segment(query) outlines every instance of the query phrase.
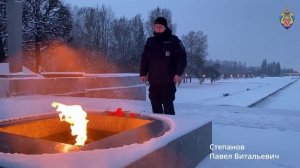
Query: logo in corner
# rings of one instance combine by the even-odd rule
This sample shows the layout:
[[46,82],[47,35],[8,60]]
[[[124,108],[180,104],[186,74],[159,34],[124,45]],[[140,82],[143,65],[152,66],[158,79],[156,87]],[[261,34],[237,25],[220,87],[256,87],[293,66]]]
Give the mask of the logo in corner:
[[290,12],[286,6],[286,10],[285,8],[284,12],[282,12],[280,17],[280,21],[282,25],[285,29],[288,29],[293,25],[295,17],[294,16],[291,11]]

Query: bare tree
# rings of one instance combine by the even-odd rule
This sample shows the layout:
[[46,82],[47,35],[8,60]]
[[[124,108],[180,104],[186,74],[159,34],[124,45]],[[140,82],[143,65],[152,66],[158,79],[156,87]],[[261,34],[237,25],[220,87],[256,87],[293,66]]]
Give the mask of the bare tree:
[[145,42],[146,41],[145,34],[143,26],[144,26],[143,22],[141,18],[141,15],[139,14],[134,17],[131,22],[132,22],[132,26],[131,30],[132,34],[132,50],[130,54],[131,57],[129,61],[130,65],[132,65],[132,69],[137,72],[139,69],[139,65],[142,53],[144,48]]
[[141,15],[136,15],[136,16],[129,20],[124,17],[115,20],[113,25],[112,32],[112,45],[111,52],[119,66],[121,66],[123,70],[132,71],[136,72],[139,68],[139,64],[141,55],[145,42],[145,38],[142,19],[141,20]]
[[7,41],[7,33],[6,26],[7,28],[6,20],[7,22],[6,13],[6,0],[0,0],[0,62],[4,62],[6,58],[5,49],[5,45]]
[[48,46],[52,43],[59,42],[64,42],[69,40],[69,34],[72,28],[72,21],[70,13],[67,7],[62,4],[60,0],[22,0],[23,10],[23,14],[24,46],[27,51],[34,51],[35,61],[35,71],[40,73],[41,53],[41,49],[42,49]]
[[2,39],[0,39],[0,63],[5,61],[6,57],[5,54],[4,47]]
[[[87,59],[93,59],[94,64],[98,66],[100,71],[106,69],[109,59],[109,49],[111,38],[111,27],[113,19],[114,18],[113,13],[110,8],[106,7],[104,5],[94,8],[90,7],[86,8],[74,8],[73,12],[74,24],[73,22],[72,38],[73,36],[72,44],[76,46],[80,46],[84,47],[88,49],[87,53],[89,58]],[[97,67],[91,64],[90,67]],[[90,68],[93,69],[95,68]]]
[[187,34],[189,35],[184,35],[182,38],[182,40],[185,46],[187,54],[187,67],[186,72],[193,75],[197,77],[201,77],[202,76],[201,71],[203,67],[204,62],[207,55],[207,50],[208,46],[207,41],[207,35],[204,35],[203,32],[200,31],[196,32],[192,31]]
[[111,46],[112,52],[111,50],[112,54],[116,57],[114,57],[119,64],[122,63],[128,63],[129,59],[129,53],[131,46],[132,48],[131,41],[132,41],[131,36],[131,25],[129,20],[124,17],[120,17],[122,18],[116,19],[114,20],[112,30],[113,39],[112,40],[112,48]]

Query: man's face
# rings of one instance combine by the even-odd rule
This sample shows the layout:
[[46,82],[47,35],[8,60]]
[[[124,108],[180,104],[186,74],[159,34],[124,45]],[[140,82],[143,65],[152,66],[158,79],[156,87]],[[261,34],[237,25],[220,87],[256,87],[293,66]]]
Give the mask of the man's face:
[[166,29],[167,28],[163,25],[159,24],[154,24],[154,31],[157,33],[163,33]]

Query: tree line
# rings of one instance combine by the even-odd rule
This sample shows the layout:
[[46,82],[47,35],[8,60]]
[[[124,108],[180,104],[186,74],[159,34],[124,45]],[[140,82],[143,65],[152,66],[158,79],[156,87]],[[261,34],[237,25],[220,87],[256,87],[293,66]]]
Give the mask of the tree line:
[[[23,58],[24,65],[37,72],[46,71],[82,71],[92,73],[121,72],[138,72],[140,59],[146,39],[153,34],[153,23],[156,17],[163,16],[167,18],[169,26],[176,35],[176,24],[172,22],[172,14],[170,10],[158,7],[150,11],[145,22],[139,13],[131,18],[122,17],[116,18],[111,8],[104,5],[93,7],[73,7],[63,3],[59,0],[22,0],[23,12],[22,20],[23,28],[23,47],[24,49]],[[210,77],[216,79],[221,75],[244,73],[259,73],[274,76],[280,74],[279,70],[278,63],[263,64],[261,68],[249,67],[239,62],[221,61],[206,60],[208,45],[208,36],[201,31],[190,31],[189,33],[180,37],[186,49],[188,57],[188,64],[185,73],[196,78]],[[6,0],[0,0],[0,62],[5,61],[7,54],[6,8]]]
[[281,68],[281,66],[279,62],[274,62],[276,61],[269,62],[265,59],[264,59],[259,67],[251,66],[246,66],[246,63],[244,63],[236,61],[229,61],[211,60],[207,60],[205,64],[207,67],[211,67],[215,69],[219,72],[219,76],[228,77],[243,77],[264,76],[280,76],[284,73],[295,73],[296,71],[292,69]]
[[[43,71],[82,71],[95,73],[110,72],[137,72],[139,68],[139,64],[146,38],[153,34],[153,23],[156,17],[161,16],[166,17],[173,32],[176,34],[176,25],[172,21],[172,14],[170,10],[158,7],[149,12],[148,18],[144,22],[140,14],[131,18],[121,17],[119,18],[115,17],[113,11],[108,7],[104,5],[93,7],[84,7],[80,8],[67,5],[58,0],[26,0],[22,1],[23,11],[23,49],[24,47],[23,60],[24,64],[31,69],[37,72]],[[182,36],[182,40],[186,47],[189,58],[187,72],[196,74],[202,66],[207,55],[207,37],[202,31],[192,31],[186,35]],[[6,0],[0,0],[0,22],[1,26],[0,33],[1,38],[0,45],[1,63],[6,59],[7,51],[6,10]],[[56,47],[61,46],[75,48],[78,56],[63,59],[63,54],[56,52],[62,50]],[[72,58],[78,60],[74,63],[81,66],[72,67],[66,62]]]
[[[116,19],[111,9],[103,5],[99,7],[73,8],[73,29],[71,33],[73,38],[71,42],[71,45],[83,48],[88,60],[88,67],[98,72],[110,72],[114,71],[121,72],[138,72],[141,55],[143,51],[146,40],[146,38],[153,35],[153,24],[155,19],[159,16],[163,16],[167,18],[169,26],[174,33],[176,33],[176,25],[172,21],[172,14],[170,10],[158,7],[149,12],[148,18],[144,22],[140,14],[138,14],[132,18],[121,17]],[[186,35],[182,36],[182,40],[187,50],[189,67],[188,65],[187,71],[190,73],[196,73],[202,66],[207,55],[207,36],[201,31],[196,32],[192,31]]]
[[279,62],[277,62],[277,63],[273,61],[274,62],[268,63],[266,59],[264,59],[261,66],[260,71],[259,71],[261,75],[272,76],[279,76],[281,73],[281,67]]

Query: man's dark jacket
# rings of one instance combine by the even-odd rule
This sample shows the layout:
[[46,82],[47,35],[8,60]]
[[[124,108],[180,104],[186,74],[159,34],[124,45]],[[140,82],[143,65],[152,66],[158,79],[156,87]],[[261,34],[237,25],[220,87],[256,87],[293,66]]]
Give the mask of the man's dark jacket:
[[151,85],[167,85],[174,84],[174,76],[177,75],[181,76],[186,66],[187,62],[186,54],[185,49],[182,43],[177,36],[173,35],[171,29],[167,29],[164,33],[159,34],[155,32],[155,36],[148,38],[142,56],[140,68],[140,76],[148,76],[148,80]]

